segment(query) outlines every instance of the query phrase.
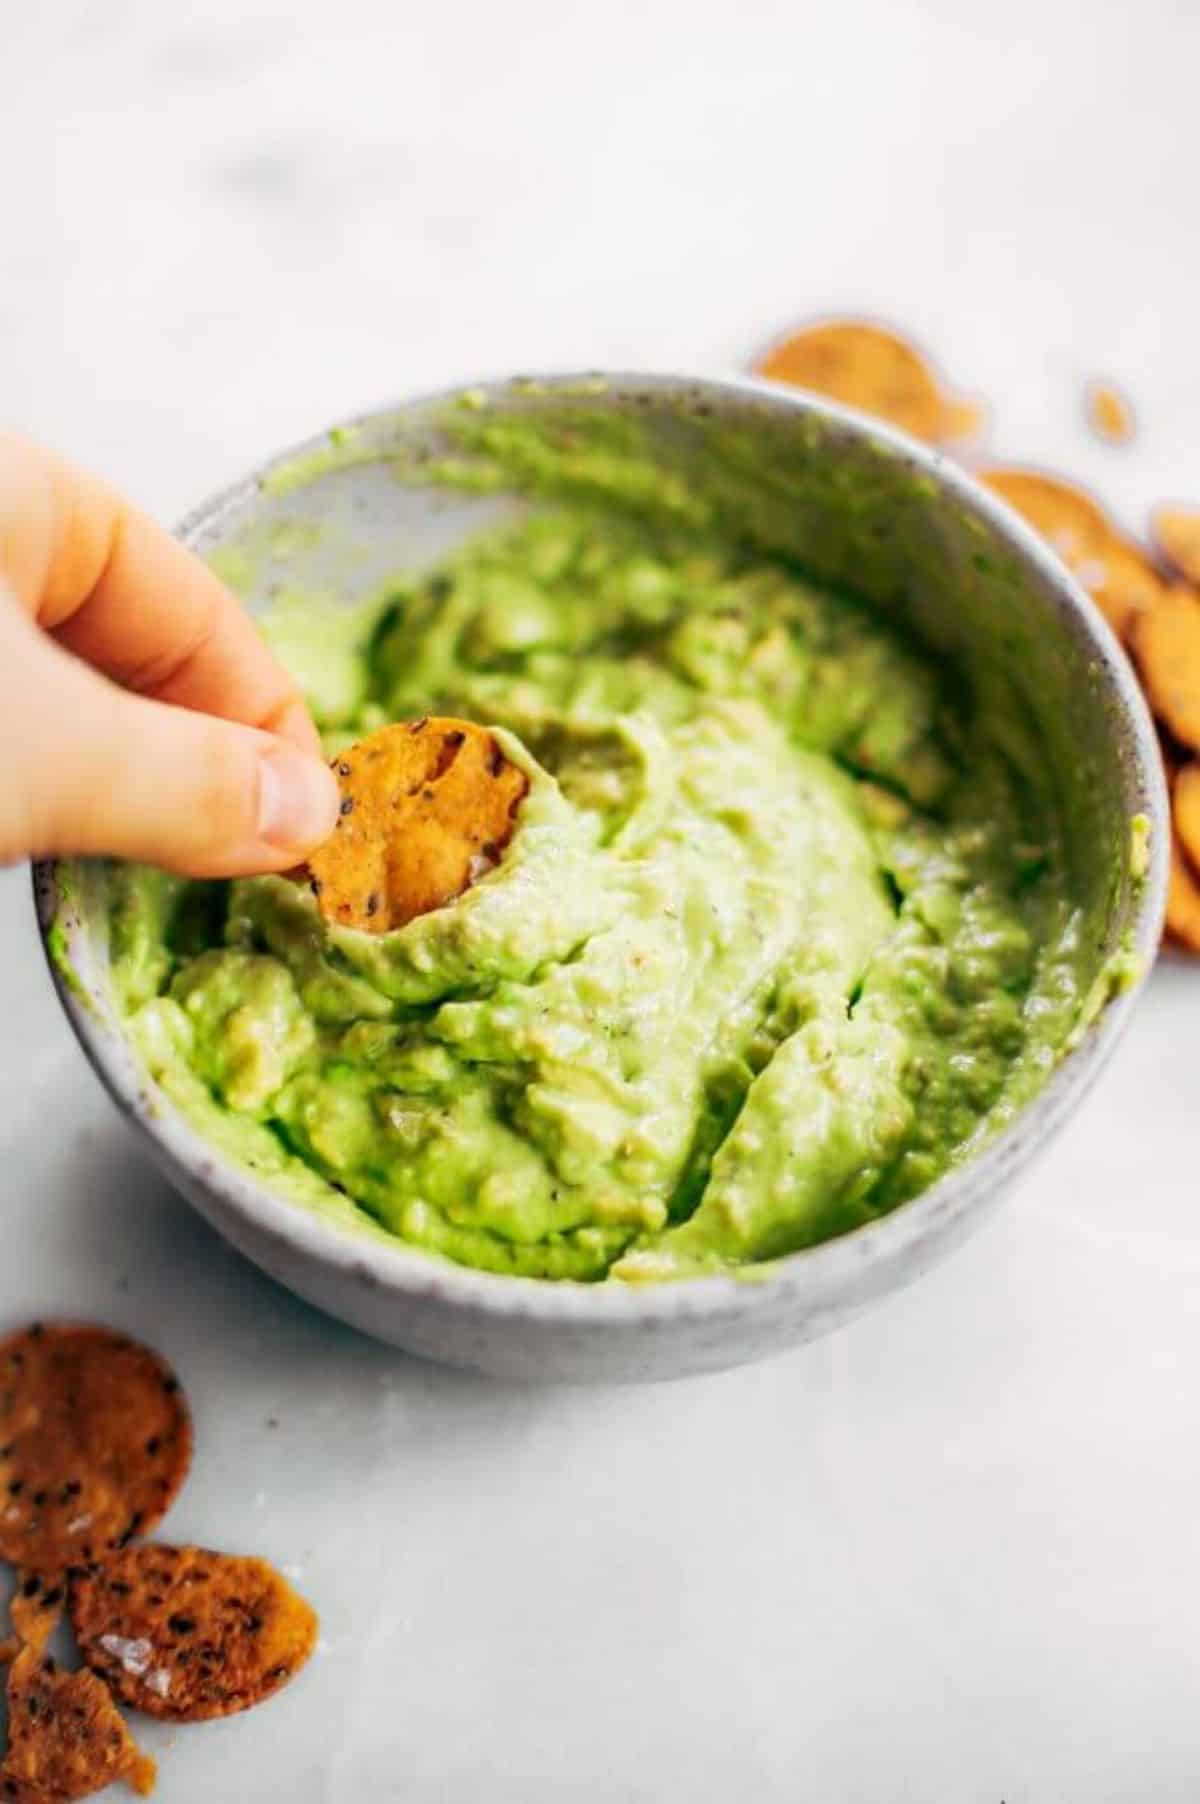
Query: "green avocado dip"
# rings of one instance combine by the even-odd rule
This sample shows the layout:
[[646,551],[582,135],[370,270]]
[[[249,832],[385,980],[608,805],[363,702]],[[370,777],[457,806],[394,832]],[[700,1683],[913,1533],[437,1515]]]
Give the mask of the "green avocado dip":
[[306,884],[278,876],[200,885],[129,866],[113,873],[111,929],[116,994],[140,1054],[163,1089],[206,1136],[302,1205],[472,1267],[545,1279],[646,1281],[746,1268],[845,1233],[914,1197],[1012,1116],[1057,1062],[1083,1010],[1082,911],[1072,894],[1052,801],[954,673],[856,601],[702,522],[562,496],[474,539],[439,569],[399,581],[379,605],[355,612],[285,605],[266,628],[309,692],[330,753],[385,721],[439,713],[492,725],[531,783],[502,862],[452,904],[378,937],[326,925]]

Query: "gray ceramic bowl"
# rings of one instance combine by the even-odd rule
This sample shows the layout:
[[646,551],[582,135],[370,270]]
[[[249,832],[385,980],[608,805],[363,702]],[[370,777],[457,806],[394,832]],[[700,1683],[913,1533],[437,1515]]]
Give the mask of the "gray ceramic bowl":
[[[1168,849],[1166,800],[1152,726],[1126,660],[1093,606],[1021,521],[953,464],[863,417],[798,394],[754,383],[615,376],[498,383],[485,390],[490,410],[537,411],[548,421],[589,408],[635,418],[659,460],[738,507],[761,540],[797,555],[818,575],[847,581],[938,649],[963,660],[994,698],[1033,719],[1064,812],[1077,879],[1098,904],[1095,968],[1124,942],[1150,967],[1160,932]],[[223,1236],[286,1286],[368,1333],[424,1356],[500,1375],[545,1380],[650,1380],[736,1365],[826,1332],[920,1273],[971,1232],[1082,1099],[1125,1025],[1134,995],[1119,995],[1027,1108],[968,1163],[894,1213],[837,1240],[783,1259],[752,1282],[716,1277],[652,1287],[561,1285],[458,1269],[402,1245],[362,1239],[288,1203],[197,1136],[140,1070],[115,1018],[107,982],[104,866],[63,864],[36,871],[37,911],[64,1009],[95,1069],[162,1169]],[[494,496],[476,501],[399,480],[387,454],[437,452],[453,394],[389,408],[291,452],[195,510],[180,535],[202,554],[256,552],[255,603],[289,580],[351,601],[373,592],[397,569],[422,564],[515,503]],[[1130,872],[1130,817],[1139,811],[1152,821],[1150,871],[1142,884]]]

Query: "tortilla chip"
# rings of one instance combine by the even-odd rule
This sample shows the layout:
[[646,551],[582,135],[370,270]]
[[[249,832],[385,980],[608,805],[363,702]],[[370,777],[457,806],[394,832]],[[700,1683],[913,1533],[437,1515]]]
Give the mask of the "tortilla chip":
[[1200,871],[1200,763],[1193,762],[1184,766],[1175,777],[1172,787],[1172,807],[1174,826],[1181,846],[1194,871]]
[[107,1686],[88,1671],[69,1672],[59,1669],[52,1658],[26,1647],[13,1663],[8,1682],[8,1747],[0,1772],[0,1799],[39,1804],[83,1798],[122,1778],[140,1795],[148,1795],[155,1782],[155,1763],[137,1747],[117,1710]]
[[928,361],[911,342],[879,325],[855,320],[834,320],[798,330],[769,348],[753,365],[754,374],[813,391],[882,418],[931,443],[950,436],[962,436],[963,418],[946,403],[940,382]]
[[1136,425],[1133,410],[1126,398],[1113,386],[1099,381],[1088,384],[1085,394],[1085,415],[1089,426],[1096,436],[1111,444],[1122,444],[1130,442],[1135,435]]
[[157,1525],[182,1485],[190,1462],[192,1438],[189,1412],[177,1380],[159,1356],[130,1339],[100,1328],[74,1325],[37,1325],[0,1343],[0,1556],[28,1572],[56,1575],[99,1558]]
[[1166,585],[1138,546],[1114,532],[1099,562],[1103,573],[1098,580],[1094,572],[1076,574],[1091,577],[1083,583],[1120,637],[1127,639],[1140,613],[1157,606],[1166,589]]
[[1000,468],[983,472],[980,479],[1002,497],[1042,535],[1093,598],[1118,635],[1124,637],[1131,629],[1140,611],[1156,606],[1165,587],[1144,554],[1120,533],[1101,505],[1089,493],[1062,479],[1035,470]]
[[1087,492],[1060,478],[1033,469],[1001,467],[983,471],[979,479],[999,494],[1037,530],[1072,568],[1102,554],[1112,534],[1112,525],[1104,509]]
[[1175,739],[1193,750],[1200,750],[1200,595],[1183,585],[1165,589],[1156,606],[1136,616],[1130,642],[1152,710]]
[[340,753],[333,765],[342,793],[341,814],[334,834],[309,860],[310,879],[321,913],[332,922],[371,933],[387,932],[454,899],[496,864],[513,831],[516,811],[528,788],[528,778],[505,755],[490,731],[467,721],[429,718],[386,727]]
[[1178,835],[1173,833],[1171,861],[1167,895],[1165,923],[1167,935],[1178,944],[1194,952],[1200,952],[1200,885],[1189,863]]
[[187,1546],[141,1545],[118,1553],[99,1570],[73,1576],[70,1593],[71,1622],[86,1665],[106,1678],[122,1701],[155,1717],[179,1721],[197,1721],[228,1715],[257,1705],[282,1687],[308,1660],[316,1643],[316,1614],[267,1562]]
[[66,1599],[66,1588],[63,1580],[34,1573],[20,1572],[17,1577],[16,1589],[10,1603],[10,1618],[19,1643],[41,1654],[60,1620]]
[[1152,515],[1152,528],[1154,539],[1165,560],[1191,584],[1200,587],[1200,508],[1167,505],[1155,509]]

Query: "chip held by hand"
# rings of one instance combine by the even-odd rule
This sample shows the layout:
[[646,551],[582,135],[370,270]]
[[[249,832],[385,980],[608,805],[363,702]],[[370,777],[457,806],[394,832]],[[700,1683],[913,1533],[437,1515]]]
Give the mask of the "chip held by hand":
[[343,798],[336,832],[311,856],[307,869],[320,912],[329,922],[374,934],[390,931],[453,900],[496,865],[513,832],[517,811],[528,790],[528,779],[487,729],[465,720],[431,717],[390,725],[347,748],[332,762]]

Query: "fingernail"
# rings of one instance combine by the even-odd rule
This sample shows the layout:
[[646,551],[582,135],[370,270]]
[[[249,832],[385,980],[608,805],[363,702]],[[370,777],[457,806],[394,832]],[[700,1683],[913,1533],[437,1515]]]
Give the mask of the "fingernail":
[[338,793],[334,776],[326,766],[283,743],[277,743],[259,756],[258,839],[278,849],[300,853],[313,849],[333,832],[337,817]]

